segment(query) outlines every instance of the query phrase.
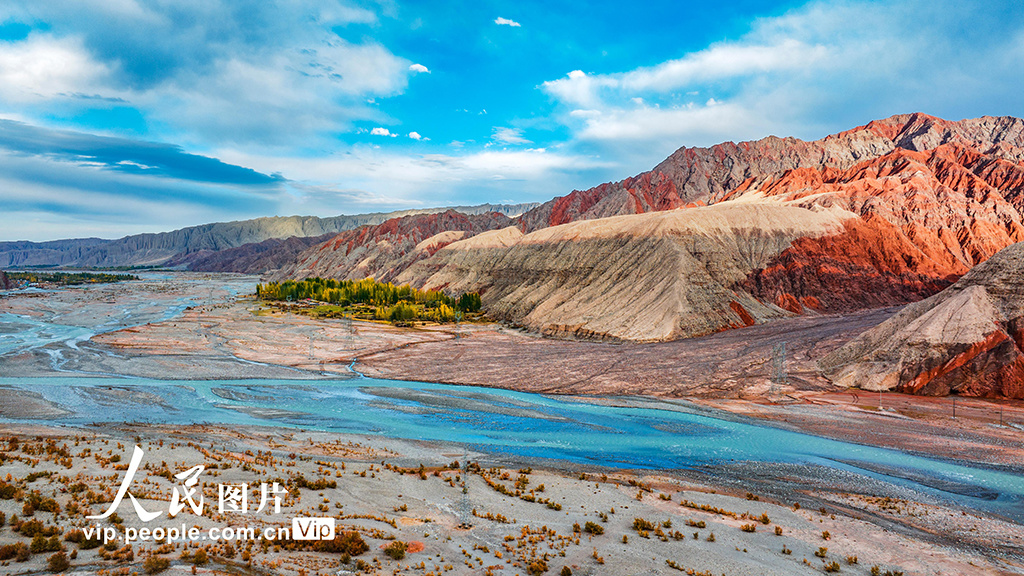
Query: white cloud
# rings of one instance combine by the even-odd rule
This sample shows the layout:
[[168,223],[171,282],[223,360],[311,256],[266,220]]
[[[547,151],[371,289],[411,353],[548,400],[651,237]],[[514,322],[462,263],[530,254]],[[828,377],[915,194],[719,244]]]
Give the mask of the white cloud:
[[430,71],[427,67],[419,63],[415,63],[409,66],[409,70],[412,72],[421,73],[430,73]]
[[389,129],[382,127],[375,127],[369,132],[373,135],[382,136],[395,137],[398,135],[389,131]]
[[597,114],[581,114],[576,116],[584,121],[578,132],[578,138],[585,140],[599,140],[625,143],[649,140],[673,141],[678,145],[695,142],[704,144],[721,142],[723,133],[732,135],[732,139],[761,137],[778,127],[769,119],[754,113],[743,106],[734,103],[703,106],[685,106],[670,108],[645,107],[624,109],[609,109]]
[[94,94],[101,92],[108,95],[116,92],[103,85],[111,73],[107,66],[93,60],[83,46],[80,39],[70,38],[58,38],[45,34],[33,34],[22,42],[0,42],[0,96],[7,103],[25,103],[56,98],[63,99],[78,94]]
[[825,60],[829,51],[822,45],[809,45],[795,39],[784,39],[772,44],[740,45],[725,43],[652,67],[643,67],[624,73],[597,75],[588,75],[579,69],[569,72],[566,78],[544,82],[542,88],[566,102],[581,106],[589,106],[602,98],[602,92],[633,94],[650,91],[662,92],[689,87],[694,84],[713,80],[792,70],[804,69]]
[[421,140],[422,136],[417,132],[414,131],[407,134],[410,139],[417,140]]
[[770,44],[737,45],[733,44],[720,44],[676,60],[672,60],[651,68],[640,68],[619,77],[622,88],[632,91],[652,90],[663,91],[684,87],[694,83],[716,79],[801,69],[815,65],[828,57],[827,47],[820,45],[811,45],[789,37]]
[[521,27],[521,24],[513,20],[508,19],[501,17],[499,17],[494,20],[495,24],[502,25],[506,25],[512,27]]
[[505,127],[495,127],[493,130],[492,140],[498,143],[515,145],[532,143],[532,142],[522,136],[522,130],[520,129]]
[[352,120],[384,121],[384,117],[376,107],[366,103],[366,95],[393,95],[404,89],[407,79],[407,63],[376,44],[353,45],[340,41],[313,50],[284,52],[258,60],[250,58],[233,58],[220,61],[208,71],[193,73],[182,72],[175,81],[130,95],[131,103],[150,111],[153,117],[188,134],[200,136],[207,142],[253,142],[262,145],[286,144],[299,137],[346,129]]
[[[269,173],[280,173],[291,182],[328,189],[342,188],[363,191],[363,195],[372,198],[388,198],[394,207],[433,206],[444,204],[445,200],[438,198],[438,190],[464,190],[483,200],[479,190],[489,190],[499,180],[512,187],[508,190],[523,198],[522,181],[537,182],[529,191],[537,199],[546,199],[571,188],[578,181],[580,172],[608,169],[609,164],[588,156],[540,150],[491,150],[460,155],[444,154],[409,155],[364,146],[355,148],[343,155],[326,158],[256,156],[233,150],[218,150],[215,155],[223,161],[251,167]],[[324,204],[316,206],[317,213],[328,214],[348,209],[337,199],[330,203],[324,198]]]

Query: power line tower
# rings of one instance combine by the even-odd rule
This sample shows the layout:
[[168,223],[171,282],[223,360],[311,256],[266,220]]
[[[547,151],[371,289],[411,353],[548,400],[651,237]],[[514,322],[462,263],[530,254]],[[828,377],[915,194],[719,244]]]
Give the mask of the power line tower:
[[786,367],[786,341],[776,344],[773,348],[773,365],[772,384],[770,394],[776,394],[776,387],[785,387],[788,383],[788,373]]

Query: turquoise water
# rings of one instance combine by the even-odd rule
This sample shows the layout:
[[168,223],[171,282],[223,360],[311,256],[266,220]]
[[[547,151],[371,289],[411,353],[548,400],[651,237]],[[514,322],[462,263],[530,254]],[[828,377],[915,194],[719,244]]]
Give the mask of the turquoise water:
[[533,459],[542,458],[615,468],[678,469],[735,462],[812,464],[849,471],[936,494],[943,493],[962,502],[989,503],[981,506],[1019,517],[1024,501],[1024,479],[1017,475],[906,454],[902,452],[827,439],[731,419],[720,419],[686,409],[685,405],[641,399],[587,401],[492,389],[366,378],[326,381],[258,380],[170,381],[135,379],[65,377],[24,379],[0,378],[0,385],[34,391],[70,412],[55,422],[74,425],[102,422],[203,423],[268,425],[465,444],[481,451]]

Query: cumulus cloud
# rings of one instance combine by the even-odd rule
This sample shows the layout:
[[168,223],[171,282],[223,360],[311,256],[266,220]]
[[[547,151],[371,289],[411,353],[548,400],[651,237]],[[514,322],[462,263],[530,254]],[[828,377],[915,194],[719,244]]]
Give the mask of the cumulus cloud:
[[427,67],[419,63],[415,63],[409,66],[409,70],[412,72],[421,73],[430,73],[430,71]]
[[[589,156],[541,150],[488,150],[460,155],[446,154],[410,155],[367,147],[359,147],[344,155],[325,159],[315,158],[255,156],[228,151],[218,153],[218,157],[227,162],[254,167],[262,172],[282,173],[291,186],[296,182],[344,182],[349,187],[392,199],[401,205],[442,205],[446,203],[438,194],[441,188],[452,192],[510,190],[520,197],[522,181],[538,181],[530,190],[539,199],[546,199],[567,189],[580,180],[580,175],[590,171],[607,169],[609,163]],[[519,187],[505,188],[519,182]],[[335,209],[341,209],[340,205],[334,203]]]
[[408,133],[408,137],[411,139],[416,140],[420,140],[424,138],[417,132],[413,131]]
[[389,129],[382,127],[375,127],[369,132],[373,135],[391,137],[395,137],[398,135],[389,131]]
[[696,105],[667,108],[643,107],[627,109],[612,109],[596,114],[587,114],[585,110],[575,116],[584,120],[578,130],[578,137],[585,140],[632,142],[647,140],[665,140],[678,145],[691,142],[714,143],[721,141],[723,134],[748,135],[753,138],[770,133],[779,126],[766,117],[756,114],[741,105],[734,103],[719,105],[710,104],[703,106]]
[[714,80],[805,69],[825,60],[829,50],[823,45],[810,45],[795,39],[783,39],[773,44],[736,45],[725,43],[651,67],[640,68],[624,73],[597,75],[588,75],[579,69],[569,72],[565,78],[544,82],[542,88],[563,101],[579,106],[590,106],[599,101],[608,93],[612,95],[663,92],[679,89]]
[[504,25],[512,27],[521,27],[521,24],[513,20],[504,18],[503,17],[499,17],[494,20],[494,23],[500,25]]

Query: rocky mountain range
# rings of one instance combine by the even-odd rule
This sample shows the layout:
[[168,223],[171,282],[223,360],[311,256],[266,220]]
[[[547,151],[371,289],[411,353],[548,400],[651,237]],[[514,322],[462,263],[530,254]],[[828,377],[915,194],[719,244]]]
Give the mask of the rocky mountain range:
[[278,280],[319,276],[343,279],[360,279],[372,276],[380,281],[392,281],[404,270],[419,260],[433,256],[437,251],[449,244],[485,231],[511,226],[512,220],[498,212],[468,215],[452,209],[441,213],[416,215],[392,219],[377,225],[360,227],[334,236],[328,240],[303,252],[291,263],[274,272],[270,278]]
[[[815,141],[770,137],[756,141],[678,150],[648,173],[554,199],[521,215],[510,229],[486,231],[461,240],[450,233],[474,234],[465,228],[440,231],[441,236],[423,239],[422,233],[399,245],[389,237],[386,255],[373,247],[379,242],[369,234],[373,266],[356,256],[337,257],[339,243],[332,240],[303,252],[298,259],[305,264],[283,268],[277,277],[319,275],[353,278],[372,273],[425,288],[481,292],[486,310],[495,317],[549,335],[613,340],[654,341],[701,335],[796,314],[838,312],[917,301],[933,295],[1006,246],[1024,240],[1024,121],[1016,118],[981,118],[952,122],[921,114],[897,115]],[[346,254],[362,254],[351,232],[344,242]]]
[[[196,270],[217,271],[262,272],[279,266],[298,253],[298,244],[312,245],[309,241],[279,242],[256,246],[270,239],[306,238],[323,236],[410,215],[442,212],[450,208],[428,209],[340,216],[325,218],[310,216],[269,217],[241,221],[205,224],[163,233],[133,235],[115,240],[105,240],[96,238],[61,240],[37,243],[24,241],[0,242],[0,268],[37,266],[77,268],[173,265]],[[516,217],[536,204],[500,205],[484,204],[476,206],[459,206],[450,209],[468,214],[499,213]],[[213,253],[246,246],[246,248],[226,256],[213,257]],[[248,261],[250,265],[224,263],[240,257]],[[253,256],[275,250],[280,252],[273,256],[267,253],[263,259]]]

